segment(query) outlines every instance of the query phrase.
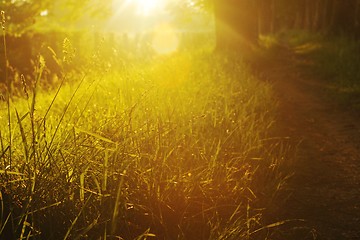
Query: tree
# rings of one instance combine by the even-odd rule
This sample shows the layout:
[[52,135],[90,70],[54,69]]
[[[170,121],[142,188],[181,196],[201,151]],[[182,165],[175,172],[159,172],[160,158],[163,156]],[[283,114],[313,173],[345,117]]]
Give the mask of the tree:
[[358,9],[359,5],[359,1],[355,0],[339,1],[341,0],[333,0],[333,11],[330,28],[330,31],[335,34],[344,34],[350,36],[356,36],[357,34],[356,28],[357,22]]
[[6,15],[6,19],[7,33],[12,34],[21,35],[26,32],[37,23],[40,18],[41,20],[41,12],[46,11],[49,18],[53,18],[57,21],[61,21],[63,20],[68,22],[75,21],[85,15],[91,16],[93,18],[106,18],[110,11],[112,1],[108,1],[102,2],[98,0],[65,0],[61,1],[59,0],[55,1],[47,0],[13,0],[11,1],[2,1],[0,7],[0,11],[4,11]]
[[[267,6],[263,6],[260,15],[260,19],[270,19],[267,15],[271,14],[273,16],[271,22],[275,24],[277,30],[284,29],[302,29],[307,31],[318,32],[325,34],[340,35],[355,37],[360,35],[360,0],[259,0],[257,1],[267,2]],[[273,8],[269,7],[270,2],[275,3]]]
[[0,10],[4,12],[6,17],[5,21],[6,21],[7,32],[21,34],[27,29],[35,23],[36,17],[40,15],[41,10],[46,9],[49,3],[50,2],[44,1],[35,1],[37,2],[27,1],[14,0],[12,1],[3,1],[0,7]]

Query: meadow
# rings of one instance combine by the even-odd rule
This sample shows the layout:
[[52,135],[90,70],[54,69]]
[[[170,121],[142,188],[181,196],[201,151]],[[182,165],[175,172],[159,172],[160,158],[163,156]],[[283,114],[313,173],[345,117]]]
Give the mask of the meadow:
[[[45,81],[46,62],[42,56],[34,60],[37,64],[34,78],[26,82],[19,73],[18,86],[2,84],[3,96],[0,105],[0,184],[1,188],[0,217],[0,235],[8,239],[264,239],[272,235],[272,229],[284,223],[263,217],[275,201],[282,201],[280,197],[285,187],[287,172],[283,170],[290,160],[289,147],[286,140],[275,137],[277,103],[270,84],[254,76],[240,56],[212,52],[211,48],[204,47],[165,55],[155,55],[146,60],[126,61],[121,66],[110,64],[102,58],[93,58],[87,67],[75,72],[63,70],[61,77],[57,78],[50,85]],[[76,64],[76,55],[72,60],[66,59],[68,65]]]

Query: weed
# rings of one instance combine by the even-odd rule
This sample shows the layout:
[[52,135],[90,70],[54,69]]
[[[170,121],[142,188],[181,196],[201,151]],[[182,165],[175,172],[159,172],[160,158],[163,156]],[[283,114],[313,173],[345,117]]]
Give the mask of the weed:
[[[85,74],[72,84],[61,84],[57,91],[43,91],[37,85],[31,90],[32,98],[17,99],[8,110],[8,118],[0,118],[0,130],[10,125],[9,133],[0,131],[2,169],[7,169],[8,159],[12,156],[11,169],[0,172],[2,176],[11,176],[0,181],[1,186],[11,192],[12,198],[19,201],[19,211],[8,215],[2,214],[0,230],[11,220],[16,230],[16,237],[43,239],[105,239],[110,238],[131,239],[253,239],[264,231],[283,223],[264,224],[261,217],[267,202],[273,200],[284,179],[279,170],[284,161],[282,156],[283,148],[264,143],[267,138],[273,122],[276,105],[272,93],[271,86],[253,77],[240,59],[232,59],[224,55],[214,55],[206,51],[193,51],[155,58],[152,63],[138,63],[118,71],[98,71]],[[39,64],[37,82],[41,81],[43,65]],[[7,110],[0,108],[0,116]]]

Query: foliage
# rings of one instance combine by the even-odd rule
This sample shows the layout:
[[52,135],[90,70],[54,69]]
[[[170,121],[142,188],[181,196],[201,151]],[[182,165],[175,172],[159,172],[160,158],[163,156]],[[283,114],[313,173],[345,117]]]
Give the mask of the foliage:
[[33,24],[35,20],[35,16],[39,15],[39,13],[44,6],[43,0],[36,4],[32,4],[31,2],[25,1],[3,1],[0,10],[5,12],[6,16],[6,22],[11,23],[8,31],[13,32],[17,32],[18,34],[22,32]]
[[[5,12],[7,18],[6,21],[8,26],[7,30],[10,34],[21,35],[30,31],[33,31],[34,26],[41,25],[45,18],[50,27],[54,27],[55,22],[60,23],[58,22],[66,21],[69,25],[69,22],[73,22],[85,15],[89,16],[94,19],[102,19],[109,15],[110,9],[110,2],[99,4],[91,0],[73,1],[75,0],[57,1],[42,0],[40,1],[29,0],[27,1],[15,0],[13,1],[3,1],[0,10]],[[41,16],[42,11],[46,11],[46,16]],[[86,11],[82,10],[86,9]]]
[[[148,47],[139,49],[134,47],[119,48],[112,38],[101,38],[97,33],[93,45],[79,32],[66,32],[67,37],[55,37],[47,31],[48,42],[39,48],[34,47],[38,29],[34,28],[31,37],[28,59],[32,74],[25,74],[8,63],[10,58],[20,59],[10,51],[3,64],[14,73],[7,78],[4,97],[0,103],[0,207],[0,236],[9,239],[87,239],[144,239],[155,237],[162,239],[250,239],[266,237],[269,229],[282,223],[269,223],[262,216],[284,187],[284,167],[288,149],[286,141],[269,137],[275,117],[276,105],[270,85],[253,77],[240,57],[197,51],[193,39],[183,46],[184,51],[178,54],[158,56]],[[30,26],[41,10],[55,8],[61,13],[67,6],[60,2],[41,1],[32,4],[33,9],[25,14],[28,18],[19,21]],[[85,6],[98,6],[92,1],[70,1],[74,8],[81,9]],[[83,14],[77,9],[70,18],[77,18]],[[29,10],[23,5],[19,5],[22,11]],[[53,62],[57,70],[50,70]],[[6,11],[15,5],[8,5]],[[83,12],[91,15],[91,10]],[[54,35],[62,35],[58,30]],[[65,18],[71,16],[59,14]]]
[[[1,225],[12,223],[16,237],[34,236],[38,239],[105,239],[113,237],[128,239],[144,239],[154,237],[161,239],[251,239],[267,233],[268,227],[262,228],[262,214],[270,202],[275,200],[285,177],[281,173],[286,146],[280,141],[267,138],[274,120],[275,105],[270,86],[252,77],[240,59],[232,59],[227,56],[204,53],[184,53],[154,58],[152,63],[130,64],[119,72],[109,72],[100,66],[92,71],[77,75],[79,80],[71,84],[61,83],[57,91],[50,92],[39,89],[43,68],[37,69],[38,81],[32,86],[25,88],[27,93],[24,99],[16,99],[11,106],[10,116],[6,117],[6,106],[0,105],[1,181],[3,200]],[[10,120],[13,127],[6,131]]]

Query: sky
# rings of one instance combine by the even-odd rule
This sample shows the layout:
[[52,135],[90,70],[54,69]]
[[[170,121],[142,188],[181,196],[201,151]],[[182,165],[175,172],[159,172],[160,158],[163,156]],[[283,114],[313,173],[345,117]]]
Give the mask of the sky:
[[[38,24],[41,28],[46,28],[46,26],[53,26],[58,25],[61,27],[72,28],[89,29],[93,28],[101,31],[122,32],[143,32],[150,31],[156,28],[160,25],[169,24],[173,24],[176,17],[173,12],[169,10],[169,4],[176,3],[180,3],[184,4],[187,1],[188,6],[192,7],[193,3],[191,0],[113,0],[109,11],[103,11],[104,7],[99,4],[99,0],[90,0],[88,4],[83,7],[83,14],[81,11],[76,21],[72,21],[67,17],[72,11],[75,13],[79,11],[68,6],[60,3],[54,9],[55,13],[51,12],[51,10],[44,9],[40,14],[41,14]],[[206,22],[211,20],[204,18],[204,14],[191,14],[187,13],[186,21],[180,24],[177,22],[179,29],[179,25],[183,24],[183,29],[186,24],[192,27],[193,26],[206,25]],[[177,13],[177,16],[186,15],[182,13]]]

